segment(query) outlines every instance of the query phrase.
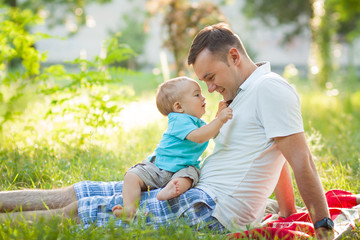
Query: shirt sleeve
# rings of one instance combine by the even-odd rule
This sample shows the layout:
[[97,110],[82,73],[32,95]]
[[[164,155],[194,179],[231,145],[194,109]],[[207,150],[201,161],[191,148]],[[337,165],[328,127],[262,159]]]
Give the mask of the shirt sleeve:
[[260,120],[264,128],[265,132],[267,138],[286,136],[304,131],[303,126],[303,122],[301,114],[301,106],[299,97],[294,88],[283,79],[279,78],[267,78],[259,85],[258,92],[258,112]]
[[187,135],[194,130],[198,129],[198,126],[196,125],[196,121],[189,116],[184,114],[180,114],[172,121],[168,134],[171,135],[172,135],[182,140],[185,140]]

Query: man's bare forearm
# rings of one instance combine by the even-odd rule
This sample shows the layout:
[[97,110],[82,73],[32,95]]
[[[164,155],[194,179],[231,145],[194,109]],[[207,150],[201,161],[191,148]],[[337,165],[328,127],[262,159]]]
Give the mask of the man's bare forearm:
[[[289,163],[293,170],[297,185],[302,198],[308,210],[313,223],[321,220],[324,218],[329,218],[329,212],[323,188],[310,151],[307,145],[304,133],[299,133],[288,136],[276,138],[275,141],[282,153]],[[327,229],[319,228],[316,232],[318,236],[322,239],[331,239],[332,235],[332,231]],[[331,234],[328,236],[320,237],[318,233]]]
[[279,205],[279,212],[280,216],[284,217],[288,217],[292,214],[296,213],[295,199],[294,194],[293,184],[292,183],[290,171],[288,165],[287,161],[284,165],[280,175],[278,183],[275,189],[275,195]]

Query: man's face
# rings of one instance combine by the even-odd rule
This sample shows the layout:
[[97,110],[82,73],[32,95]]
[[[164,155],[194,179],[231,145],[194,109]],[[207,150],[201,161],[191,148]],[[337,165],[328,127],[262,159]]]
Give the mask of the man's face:
[[204,49],[197,57],[195,62],[193,65],[194,70],[199,80],[204,81],[207,85],[209,93],[216,91],[222,95],[224,100],[226,101],[234,99],[235,96],[240,84],[238,79],[236,66],[233,63],[229,57],[228,60],[229,65],[223,61],[218,57],[212,54],[208,49]]

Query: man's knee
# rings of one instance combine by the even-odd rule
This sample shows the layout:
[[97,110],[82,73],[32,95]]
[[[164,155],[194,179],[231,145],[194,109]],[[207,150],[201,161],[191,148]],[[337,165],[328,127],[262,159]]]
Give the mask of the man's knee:
[[68,218],[72,218],[76,220],[78,222],[79,222],[78,211],[78,201],[75,201],[68,205],[63,208],[63,211],[64,217]]
[[73,202],[78,201],[76,194],[75,189],[73,185],[67,187],[65,187],[61,189],[64,195],[65,197],[66,195],[66,199],[69,199],[69,202]]

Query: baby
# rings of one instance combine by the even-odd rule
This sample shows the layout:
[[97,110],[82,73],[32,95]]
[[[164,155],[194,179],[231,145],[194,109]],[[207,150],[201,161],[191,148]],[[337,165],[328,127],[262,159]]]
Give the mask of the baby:
[[156,103],[159,110],[164,116],[168,116],[168,127],[153,154],[142,162],[134,166],[127,171],[124,177],[123,190],[123,206],[119,205],[113,207],[113,213],[116,217],[129,219],[133,218],[138,206],[141,192],[149,189],[162,188],[157,195],[158,200],[167,200],[178,196],[197,184],[199,177],[200,157],[207,147],[209,139],[216,137],[221,127],[230,119],[232,119],[232,109],[227,107],[225,103],[220,102],[217,116],[210,123],[206,124],[201,118],[205,112],[205,98],[201,93],[200,85],[194,80],[186,77],[179,77],[167,81],[159,86],[156,98]]

